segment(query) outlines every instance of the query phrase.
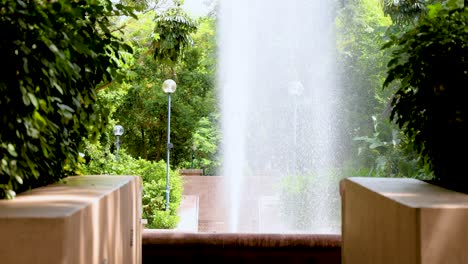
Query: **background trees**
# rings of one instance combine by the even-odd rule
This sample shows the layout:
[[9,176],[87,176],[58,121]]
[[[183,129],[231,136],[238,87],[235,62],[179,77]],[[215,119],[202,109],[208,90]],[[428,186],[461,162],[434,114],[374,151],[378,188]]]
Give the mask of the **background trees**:
[[[98,95],[98,106],[108,113],[109,123],[101,133],[98,141],[89,141],[85,150],[86,163],[83,170],[88,174],[129,174],[142,175],[144,186],[143,204],[145,216],[149,221],[148,228],[174,228],[178,221],[177,212],[182,195],[181,177],[176,171],[179,167],[190,167],[193,153],[196,166],[204,166],[206,172],[216,172],[217,164],[215,155],[218,149],[219,133],[217,127],[217,118],[216,95],[214,89],[216,48],[215,41],[215,21],[208,17],[193,21],[178,5],[159,12],[149,11],[139,15],[138,20],[128,17],[120,21],[116,27],[122,28],[122,37],[134,50],[134,54],[125,54],[127,60],[121,61],[123,78],[121,82],[114,82],[99,90]],[[170,77],[177,82],[177,91],[172,96],[171,125],[171,138],[174,148],[171,152],[172,170],[170,175],[171,203],[169,208],[165,208],[165,174],[163,168],[166,150],[167,108],[167,96],[161,89],[162,82]],[[126,130],[121,138],[122,158],[117,161],[112,130],[115,124],[121,124]],[[196,153],[191,149],[196,146]]]
[[[136,52],[131,65],[127,74],[128,79],[125,83],[116,85],[102,91],[99,95],[103,103],[107,108],[111,103],[116,107],[112,115],[113,123],[117,122],[126,128],[126,132],[122,138],[124,147],[130,155],[156,161],[163,159],[166,151],[167,108],[167,96],[162,92],[160,87],[166,78],[174,78],[178,86],[177,92],[172,96],[171,140],[174,145],[171,158],[175,167],[191,163],[192,145],[197,147],[195,158],[206,161],[197,160],[194,164],[212,167],[211,171],[215,171],[212,160],[217,150],[217,141],[219,137],[216,118],[217,114],[216,95],[214,88],[216,60],[215,31],[215,21],[211,18],[203,18],[198,21],[199,27],[198,32],[190,34],[191,42],[185,49],[182,56],[180,50],[162,51],[154,48],[154,39],[152,29],[154,13],[149,12],[142,15],[139,20],[129,20],[125,32],[125,38],[131,42]],[[159,59],[170,53],[172,59]],[[157,60],[153,59],[153,53],[162,53],[156,56]],[[161,46],[172,46],[161,42]],[[210,133],[202,131],[205,127]],[[186,36],[184,42],[190,37]],[[176,77],[170,77],[175,73]],[[105,136],[101,139],[105,142]],[[212,144],[209,148],[206,144]],[[155,38],[160,40],[161,36]],[[175,45],[177,49],[181,46]],[[205,137],[214,137],[209,139]]]
[[348,126],[349,136],[354,138],[354,143],[349,146],[351,168],[358,169],[359,173],[378,176],[416,177],[426,179],[432,177],[432,170],[437,175],[456,175],[460,168],[454,164],[462,164],[460,156],[453,154],[465,150],[462,134],[466,134],[464,118],[465,110],[461,102],[467,97],[463,88],[466,84],[466,65],[462,63],[466,40],[466,34],[460,29],[465,27],[467,19],[462,8],[464,0],[436,1],[403,0],[399,1],[374,1],[365,1],[350,1],[340,12],[337,18],[338,34],[338,47],[343,79],[343,86],[347,101],[343,103],[345,120],[349,120]]
[[390,103],[394,95],[395,89],[381,89],[387,74],[387,64],[391,57],[392,49],[381,49],[391,36],[401,34],[413,26],[427,11],[426,2],[423,6],[419,1],[388,1],[366,0],[364,1],[351,1],[340,10],[336,21],[337,25],[337,43],[342,81],[342,89],[346,99],[343,103],[343,115],[347,121],[343,143],[348,151],[348,164],[353,174],[390,177],[407,177],[430,178],[431,173],[427,165],[423,163],[423,159],[412,147],[413,142],[389,119],[392,108]]
[[400,25],[402,26],[406,25],[410,25],[414,26],[418,19],[426,13],[427,9],[427,5],[436,3],[437,2],[442,2],[439,0],[402,0],[398,1],[388,0],[381,0],[383,4],[383,10],[386,15],[390,16],[394,24]]
[[[161,152],[165,150],[165,138],[167,100],[159,88],[165,78],[176,78],[179,88],[174,98],[173,142],[177,145],[174,152],[175,167],[192,159],[190,151],[193,144],[199,144],[198,157],[208,159],[208,155],[216,152],[216,144],[207,144],[206,137],[216,137],[216,108],[213,88],[215,64],[214,23],[209,17],[200,21],[202,30],[195,35],[197,22],[191,20],[178,5],[178,1],[171,5],[168,1],[73,1],[69,0],[25,2],[24,1],[0,1],[0,28],[6,35],[0,41],[1,68],[0,89],[0,111],[3,130],[0,134],[0,198],[11,198],[18,192],[54,182],[66,176],[84,173],[97,174],[129,174],[142,175],[144,182],[144,207],[151,226],[163,228],[174,227],[177,222],[176,215],[182,192],[180,175],[171,172],[171,208],[163,208],[159,200],[163,198],[164,170],[157,169],[163,165]],[[112,129],[117,122],[125,126],[126,132],[122,138],[131,156],[122,151],[120,160],[115,158]],[[141,20],[135,20],[134,10],[140,11]],[[157,8],[159,4],[168,4],[166,9]]]

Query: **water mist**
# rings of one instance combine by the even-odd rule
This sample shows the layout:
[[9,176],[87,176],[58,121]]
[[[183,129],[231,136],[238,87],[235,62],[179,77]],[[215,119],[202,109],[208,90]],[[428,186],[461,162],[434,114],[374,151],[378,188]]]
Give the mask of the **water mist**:
[[219,12],[219,65],[218,82],[221,100],[223,135],[223,170],[230,213],[228,223],[230,232],[254,232],[277,233],[305,232],[316,233],[338,233],[340,227],[336,220],[338,208],[330,201],[336,201],[339,195],[335,181],[329,181],[337,150],[335,143],[337,121],[336,112],[338,94],[336,86],[334,27],[334,9],[332,1],[314,0],[294,0],[290,1],[270,0],[235,0],[221,0]]

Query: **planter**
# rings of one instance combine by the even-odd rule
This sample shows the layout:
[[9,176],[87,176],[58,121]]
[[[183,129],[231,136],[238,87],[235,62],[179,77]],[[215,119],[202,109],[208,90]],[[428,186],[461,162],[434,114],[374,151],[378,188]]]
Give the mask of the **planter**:
[[368,263],[376,263],[383,264],[390,263],[409,264],[422,263],[426,264],[439,263],[466,263],[468,259],[468,251],[465,247],[468,243],[468,195],[456,192],[414,179],[390,178],[363,178],[353,177],[341,181],[342,203],[342,263],[348,264],[355,263],[363,264]]
[[139,177],[131,176],[77,176],[64,179],[66,183],[59,183],[35,189],[19,195],[13,200],[0,200],[0,254],[2,263],[11,263],[20,264],[24,263],[47,264],[63,263],[74,264],[141,263],[141,182]]

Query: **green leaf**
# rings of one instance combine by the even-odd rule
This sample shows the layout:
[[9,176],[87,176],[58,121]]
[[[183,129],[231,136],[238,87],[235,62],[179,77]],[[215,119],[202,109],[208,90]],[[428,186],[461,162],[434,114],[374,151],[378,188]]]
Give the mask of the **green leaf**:
[[17,176],[15,176],[16,181],[20,184],[23,184],[23,179],[21,177]]
[[30,99],[28,95],[23,93],[22,98],[23,102],[25,106],[29,106],[31,103]]
[[6,195],[7,197],[5,198],[10,199],[14,199],[16,196],[16,192],[10,189],[8,190],[7,191]]
[[64,104],[62,104],[58,103],[57,105],[61,110],[70,112],[72,113],[76,111],[72,108]]
[[34,111],[33,115],[33,119],[37,122],[40,127],[45,127],[47,124],[47,122],[38,111]]
[[387,145],[386,144],[382,142],[376,142],[372,143],[369,147],[370,149],[374,149],[380,147]]
[[37,109],[39,105],[37,100],[34,94],[30,93],[27,94],[30,100],[36,109]]
[[18,156],[17,151],[16,153],[15,147],[11,144],[9,143],[7,146],[7,150],[11,156],[16,157]]
[[20,6],[21,4],[21,7],[26,8],[27,6],[27,4],[25,2],[21,0],[17,0],[17,2]]
[[51,44],[50,43],[49,48],[53,53],[59,53],[59,50],[55,44]]

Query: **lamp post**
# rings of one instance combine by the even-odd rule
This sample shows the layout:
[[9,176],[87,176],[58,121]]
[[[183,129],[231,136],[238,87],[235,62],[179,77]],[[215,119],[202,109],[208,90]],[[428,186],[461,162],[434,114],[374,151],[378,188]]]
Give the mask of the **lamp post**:
[[176,82],[171,79],[167,79],[169,80],[165,80],[162,86],[162,90],[168,95],[168,119],[167,126],[168,124],[167,131],[167,150],[166,171],[166,211],[169,210],[170,198],[169,176],[170,166],[170,150],[173,146],[170,142],[170,128],[171,106],[171,94],[175,92],[176,90]]
[[120,136],[122,136],[124,132],[124,128],[120,125],[116,125],[115,127],[114,125],[114,131],[113,129],[114,134],[116,137],[116,159],[119,160],[119,156],[120,140]]
[[296,155],[297,149],[297,99],[302,93],[304,89],[303,84],[299,81],[294,81],[289,84],[288,90],[289,94],[293,96],[294,98],[294,104],[293,125],[293,173],[296,174],[297,166],[297,159]]

